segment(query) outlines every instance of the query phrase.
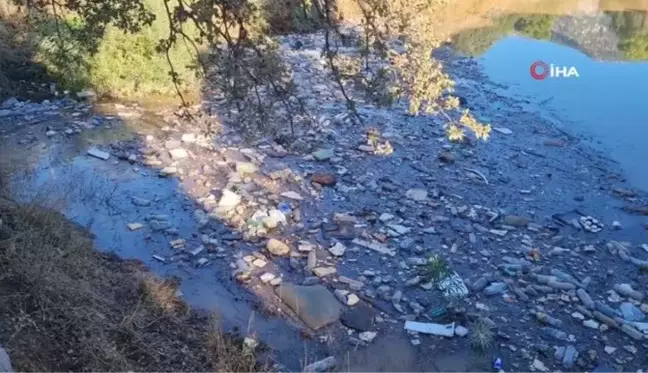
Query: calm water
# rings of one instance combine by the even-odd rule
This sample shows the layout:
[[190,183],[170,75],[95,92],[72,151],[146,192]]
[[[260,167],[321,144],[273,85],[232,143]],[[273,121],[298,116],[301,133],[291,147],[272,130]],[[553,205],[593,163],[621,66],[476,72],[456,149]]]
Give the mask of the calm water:
[[[595,147],[605,151],[609,157],[621,163],[629,179],[636,187],[648,190],[648,74],[648,12],[633,10],[632,11],[596,12],[578,15],[510,15],[497,18],[491,26],[463,31],[454,37],[456,47],[461,52],[478,58],[490,78],[497,82],[509,85],[514,94],[529,97],[532,102],[545,102],[547,107],[559,113],[567,130],[591,139]],[[558,66],[574,67],[580,77],[534,79],[530,72],[530,66],[537,60]]]

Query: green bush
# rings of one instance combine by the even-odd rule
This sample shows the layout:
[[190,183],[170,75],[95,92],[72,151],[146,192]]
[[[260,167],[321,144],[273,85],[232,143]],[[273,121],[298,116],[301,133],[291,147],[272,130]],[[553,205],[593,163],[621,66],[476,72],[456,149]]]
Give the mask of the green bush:
[[648,60],[648,34],[641,35],[636,35],[622,40],[619,44],[619,48],[624,54],[627,59],[632,60]]
[[[153,24],[136,33],[126,33],[113,26],[108,27],[96,46],[92,42],[84,33],[84,26],[76,17],[69,17],[64,23],[50,20],[42,24],[39,31],[41,36],[37,55],[37,59],[46,66],[52,75],[56,76],[65,89],[78,90],[91,88],[99,94],[107,93],[113,96],[136,98],[153,94],[172,95],[176,92],[170,73],[170,67],[165,53],[158,50],[159,41],[167,37],[169,32],[169,24],[162,0],[145,0],[149,10],[157,16]],[[193,47],[180,42],[168,52],[175,71],[181,80],[181,89],[185,92],[196,93],[200,88],[200,81],[192,67],[196,56]],[[186,30],[191,37],[195,35],[194,30]]]

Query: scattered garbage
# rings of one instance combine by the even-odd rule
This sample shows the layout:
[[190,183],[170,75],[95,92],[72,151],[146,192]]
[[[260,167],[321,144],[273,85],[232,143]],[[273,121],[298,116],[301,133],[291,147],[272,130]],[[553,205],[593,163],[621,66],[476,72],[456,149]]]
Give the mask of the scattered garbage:
[[454,336],[455,322],[446,325],[431,323],[426,323],[410,321],[405,321],[405,329],[409,331],[417,332],[427,334],[431,334],[441,336],[452,337]]
[[500,358],[498,357],[494,359],[493,364],[493,368],[494,370],[499,372],[503,371],[503,360]]
[[306,366],[303,371],[306,372],[323,372],[333,368],[337,366],[337,361],[334,356],[330,356],[326,358]]

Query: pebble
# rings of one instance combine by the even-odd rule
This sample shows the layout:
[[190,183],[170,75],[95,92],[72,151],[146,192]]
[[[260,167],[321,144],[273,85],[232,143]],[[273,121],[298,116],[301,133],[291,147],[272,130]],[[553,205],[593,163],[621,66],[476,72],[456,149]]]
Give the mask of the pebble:
[[339,257],[343,256],[346,250],[346,247],[342,244],[340,242],[336,242],[333,246],[328,249],[329,252],[333,255],[337,257]]
[[455,335],[460,337],[464,337],[468,335],[469,331],[468,329],[462,326],[458,325],[456,325],[454,331]]
[[285,256],[289,255],[290,251],[290,247],[286,244],[274,238],[269,240],[266,246],[267,250],[274,255],[281,256]]
[[617,350],[617,348],[610,346],[606,346],[605,345],[604,350],[606,353],[611,355],[612,354]]
[[598,329],[600,325],[599,323],[594,320],[590,319],[591,320],[587,320],[583,321],[583,325],[586,327],[593,329]]
[[144,225],[140,223],[131,223],[127,224],[127,226],[130,231],[136,231],[144,227]]
[[548,372],[549,370],[543,362],[535,358],[531,366],[531,369],[534,371]]
[[346,304],[349,306],[354,306],[359,303],[360,299],[359,298],[356,294],[350,293],[347,298]]
[[420,189],[411,189],[406,192],[406,197],[415,201],[419,201],[419,202],[427,200],[428,193],[426,190]]
[[276,277],[274,274],[267,272],[260,276],[260,280],[264,283],[267,283],[271,281]]
[[360,339],[361,340],[365,342],[369,343],[373,341],[377,335],[377,332],[367,331],[366,332],[362,332],[358,335]]

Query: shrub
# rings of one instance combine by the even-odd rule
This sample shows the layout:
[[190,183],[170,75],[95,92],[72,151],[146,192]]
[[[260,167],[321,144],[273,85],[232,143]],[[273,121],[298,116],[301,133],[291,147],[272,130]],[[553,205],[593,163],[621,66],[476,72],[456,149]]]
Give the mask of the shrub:
[[[74,90],[91,88],[100,94],[108,93],[112,96],[132,98],[147,96],[152,94],[173,95],[176,91],[170,73],[170,66],[165,52],[157,50],[160,40],[166,38],[169,32],[169,23],[162,1],[146,0],[147,9],[155,15],[155,20],[150,26],[146,26],[136,33],[125,32],[114,24],[109,24],[98,41],[88,39],[87,25],[72,13],[62,20],[49,19],[39,24],[39,42],[36,59],[45,65],[50,73],[58,78],[64,88]],[[179,43],[169,49],[169,56],[179,79],[181,91],[195,93],[200,89],[200,80],[196,75],[194,67],[194,52],[188,50],[189,46]],[[194,30],[188,29],[189,35],[196,34]]]

